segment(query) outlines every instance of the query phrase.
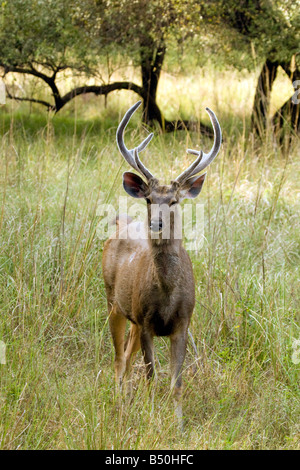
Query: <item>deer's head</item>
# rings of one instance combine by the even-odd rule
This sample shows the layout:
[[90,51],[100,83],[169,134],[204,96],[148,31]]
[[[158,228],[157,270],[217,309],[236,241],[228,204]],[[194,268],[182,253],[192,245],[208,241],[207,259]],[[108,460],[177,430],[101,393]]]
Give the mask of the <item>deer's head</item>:
[[187,152],[196,155],[195,161],[182,173],[168,185],[160,185],[159,181],[154,177],[141,161],[139,157],[139,152],[145,148],[153,137],[152,133],[136,148],[128,150],[124,142],[123,136],[126,127],[132,115],[140,105],[142,101],[139,101],[128,110],[118,127],[117,132],[117,142],[119,150],[125,159],[143,178],[136,174],[131,172],[125,172],[123,175],[123,185],[126,192],[131,196],[135,198],[143,198],[147,201],[148,221],[148,230],[151,238],[161,241],[173,238],[178,212],[177,208],[179,203],[186,198],[195,198],[201,191],[206,175],[207,174],[197,175],[208,166],[218,154],[220,148],[222,137],[220,125],[214,113],[208,108],[206,108],[211,120],[214,130],[214,143],[211,150],[207,155],[201,151],[188,149]]

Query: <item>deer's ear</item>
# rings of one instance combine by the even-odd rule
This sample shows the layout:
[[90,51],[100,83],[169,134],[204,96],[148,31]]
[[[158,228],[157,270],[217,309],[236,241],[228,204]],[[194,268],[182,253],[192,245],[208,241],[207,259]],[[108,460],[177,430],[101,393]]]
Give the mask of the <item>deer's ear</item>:
[[199,194],[205,181],[206,173],[199,176],[197,176],[187,179],[182,186],[181,191],[180,190],[182,199],[183,198],[187,198],[191,199],[197,197]]
[[148,187],[146,183],[137,175],[133,173],[129,172],[125,172],[123,175],[123,186],[126,192],[131,196],[135,198],[143,198],[148,191]]

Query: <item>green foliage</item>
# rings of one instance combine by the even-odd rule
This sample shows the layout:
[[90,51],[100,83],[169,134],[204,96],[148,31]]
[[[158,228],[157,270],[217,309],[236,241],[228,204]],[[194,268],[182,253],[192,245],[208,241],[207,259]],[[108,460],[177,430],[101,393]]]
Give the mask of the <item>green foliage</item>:
[[82,68],[86,63],[86,58],[88,42],[88,38],[77,25],[78,9],[81,2],[69,0],[67,2],[60,0],[13,0],[1,2],[0,19],[1,24],[0,35],[1,46],[0,63],[5,66],[31,66],[35,64],[39,64],[53,71],[58,67],[70,66],[76,68]]
[[289,63],[293,55],[299,54],[300,34],[300,19],[299,4],[291,0],[244,0],[242,1],[230,0],[228,1],[212,2],[219,4],[219,14],[223,22],[238,32],[242,38],[254,47],[255,53],[258,57],[268,57],[274,61]]
[[135,61],[135,65],[140,65],[141,56],[145,50],[155,51],[162,43],[175,40],[180,43],[193,34],[199,31],[201,21],[200,12],[200,7],[197,1],[191,2],[187,0],[180,1],[176,0],[168,0],[163,2],[159,0],[124,0],[120,1],[114,0],[100,1],[96,2],[87,0],[82,4],[82,8],[85,12],[83,24],[93,38],[95,50],[99,55],[106,51],[113,55],[120,49],[124,55]]
[[73,67],[89,73],[101,57],[110,56],[113,61],[117,59],[116,66],[129,57],[139,66],[143,48],[154,48],[165,42],[178,45],[177,51],[184,52],[192,47],[198,54],[200,62],[204,63],[209,59],[217,64],[224,63],[238,67],[253,67],[257,61],[268,55],[272,60],[283,61],[290,61],[293,55],[299,52],[300,13],[296,3],[291,1],[245,0],[241,2],[234,0],[227,1],[217,0],[211,2],[170,0],[163,2],[156,0],[124,0],[120,1],[68,0],[39,0],[13,0],[1,2],[1,25],[0,34],[1,46],[0,63],[15,66],[29,66],[35,63],[40,64],[51,69]]

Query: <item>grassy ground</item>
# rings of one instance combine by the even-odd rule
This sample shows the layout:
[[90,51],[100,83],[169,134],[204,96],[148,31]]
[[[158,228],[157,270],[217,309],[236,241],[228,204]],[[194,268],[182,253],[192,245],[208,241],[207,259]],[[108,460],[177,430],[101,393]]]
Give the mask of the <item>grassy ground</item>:
[[[142,358],[138,356],[133,375],[134,395],[120,400],[114,394],[113,351],[107,322],[106,303],[101,268],[102,241],[97,235],[97,207],[107,201],[117,206],[117,197],[124,194],[121,184],[121,172],[127,168],[115,146],[115,131],[119,117],[135,99],[132,95],[120,94],[110,99],[108,108],[99,110],[99,119],[89,119],[86,114],[95,115],[100,102],[89,98],[76,102],[53,120],[22,108],[12,111],[8,108],[0,116],[1,147],[0,224],[0,339],[6,343],[6,364],[0,364],[0,448],[5,449],[279,449],[300,449],[299,366],[294,356],[293,341],[300,339],[299,320],[299,255],[300,251],[299,202],[299,153],[296,138],[289,151],[282,151],[267,135],[264,143],[258,143],[247,133],[253,90],[254,77],[235,74],[231,79],[229,96],[222,93],[222,83],[228,85],[225,75],[221,78],[213,102],[207,102],[206,90],[192,102],[187,94],[181,97],[179,109],[174,108],[176,90],[169,84],[171,77],[165,76],[162,82],[162,105],[170,116],[185,107],[196,117],[202,116],[201,109],[208,105],[217,111],[225,136],[222,151],[208,172],[208,177],[198,202],[205,205],[205,240],[201,253],[191,252],[196,282],[196,303],[191,328],[199,353],[197,358],[189,345],[184,374],[184,399],[185,433],[178,436],[169,391],[169,358],[168,341],[162,338],[155,341],[158,377],[153,406],[144,383]],[[190,160],[184,151],[188,147],[210,148],[211,142],[197,135],[180,132],[170,135],[157,135],[143,156],[145,163],[167,182],[184,168]],[[141,116],[136,116],[126,138],[131,147],[147,133],[138,123]]]

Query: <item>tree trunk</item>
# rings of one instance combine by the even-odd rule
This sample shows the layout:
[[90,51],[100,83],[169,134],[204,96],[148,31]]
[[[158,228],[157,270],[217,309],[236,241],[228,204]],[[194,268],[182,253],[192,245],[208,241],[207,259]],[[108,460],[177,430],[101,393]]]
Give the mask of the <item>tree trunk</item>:
[[150,124],[157,120],[159,124],[163,129],[163,118],[159,109],[156,103],[157,90],[163,62],[166,50],[166,46],[163,37],[157,45],[150,36],[145,36],[141,39],[140,46],[140,51],[141,69],[144,106],[144,113],[143,118],[145,123]]
[[143,113],[143,118],[144,122],[151,125],[154,121],[158,122],[162,130],[166,132],[171,132],[175,130],[198,130],[208,136],[212,136],[214,135],[211,127],[200,123],[184,120],[178,120],[170,121],[165,119],[156,101],[158,85],[166,50],[166,46],[163,37],[157,45],[150,36],[144,36],[140,43],[141,74],[142,76],[142,97],[144,102]]
[[268,59],[264,62],[257,84],[252,114],[252,126],[254,131],[261,137],[263,136],[267,126],[271,92],[273,84],[276,78],[277,70],[279,64]]
[[[284,104],[275,114],[272,119],[272,123],[281,141],[282,141],[286,130],[290,135],[294,133],[300,133],[300,102],[299,104],[300,97],[299,86],[295,88],[295,92],[290,99],[287,100]],[[300,85],[300,69],[292,70],[291,72],[290,65],[282,64],[281,65],[293,83],[297,81],[296,86],[299,82]]]

